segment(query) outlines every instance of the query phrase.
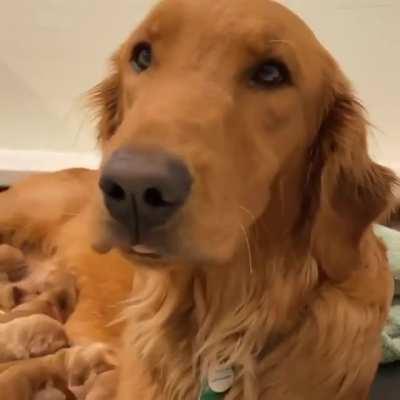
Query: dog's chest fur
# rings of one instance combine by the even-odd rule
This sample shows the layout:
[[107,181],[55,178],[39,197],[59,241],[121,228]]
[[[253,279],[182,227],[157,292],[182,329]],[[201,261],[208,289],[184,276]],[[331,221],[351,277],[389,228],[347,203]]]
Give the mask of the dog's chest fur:
[[[137,291],[124,316],[131,322],[126,337],[129,351],[137,355],[139,360],[150,373],[163,399],[197,399],[209,368],[222,360],[235,368],[235,384],[226,396],[226,400],[259,400],[269,389],[268,375],[274,380],[280,379],[275,370],[279,358],[285,358],[285,351],[290,351],[295,337],[302,328],[302,314],[310,295],[318,283],[318,269],[311,259],[302,269],[293,268],[279,275],[275,271],[284,270],[281,262],[256,271],[243,273],[240,280],[233,270],[231,279],[227,276],[223,281],[217,273],[213,276],[195,272],[189,276],[180,276],[179,272],[159,273],[145,273],[134,279]],[[273,284],[267,282],[273,268],[275,276]],[[288,350],[284,342],[290,342]]]

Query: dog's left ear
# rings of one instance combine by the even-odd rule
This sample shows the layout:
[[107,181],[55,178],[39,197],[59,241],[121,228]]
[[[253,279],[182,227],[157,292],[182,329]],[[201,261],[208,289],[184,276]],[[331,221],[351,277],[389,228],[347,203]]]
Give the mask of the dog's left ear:
[[312,220],[311,235],[313,253],[325,274],[331,279],[340,281],[346,278],[353,270],[362,266],[363,262],[362,242],[373,223],[393,206],[394,202],[393,190],[397,180],[393,172],[386,168],[373,162],[368,154],[367,135],[367,124],[362,107],[353,94],[348,82],[337,67],[337,80],[330,83],[329,92],[325,114],[318,134],[310,152],[310,167],[308,177],[309,193],[313,192],[309,199],[314,209]]

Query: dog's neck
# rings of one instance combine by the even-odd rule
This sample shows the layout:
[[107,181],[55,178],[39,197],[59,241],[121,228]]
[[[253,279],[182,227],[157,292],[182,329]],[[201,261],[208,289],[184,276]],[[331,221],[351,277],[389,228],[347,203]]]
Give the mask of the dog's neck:
[[133,326],[128,330],[127,339],[135,352],[148,367],[158,376],[162,392],[166,394],[165,398],[181,398],[177,394],[189,399],[197,395],[201,384],[201,377],[205,376],[209,367],[222,361],[235,367],[240,384],[235,384],[235,390],[246,391],[245,399],[257,398],[256,393],[251,393],[257,385],[248,384],[259,374],[257,365],[270,350],[296,327],[301,309],[308,299],[308,295],[318,283],[318,268],[308,254],[296,254],[283,244],[275,254],[266,254],[263,249],[251,244],[252,259],[250,265],[248,250],[245,245],[231,263],[213,268],[196,269],[180,268],[162,271],[138,271],[135,279],[134,290],[135,295],[126,311],[126,316]]

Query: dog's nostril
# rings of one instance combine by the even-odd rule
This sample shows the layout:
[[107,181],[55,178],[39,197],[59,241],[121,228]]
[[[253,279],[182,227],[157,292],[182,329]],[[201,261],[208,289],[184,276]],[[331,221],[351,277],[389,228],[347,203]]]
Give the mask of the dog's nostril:
[[125,192],[121,186],[115,183],[110,182],[106,185],[103,185],[103,190],[105,194],[114,200],[119,201],[123,201],[125,198]]
[[162,193],[159,189],[155,188],[148,188],[144,193],[143,198],[144,202],[152,207],[153,207],[157,208],[170,206],[171,204],[164,199]]

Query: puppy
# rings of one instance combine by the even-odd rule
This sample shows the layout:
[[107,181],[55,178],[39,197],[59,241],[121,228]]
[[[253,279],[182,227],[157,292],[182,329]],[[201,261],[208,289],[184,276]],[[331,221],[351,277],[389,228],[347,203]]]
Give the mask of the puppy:
[[18,318],[5,323],[0,323],[0,363],[32,358],[54,353],[60,349],[68,346],[68,339],[62,325],[57,321],[45,315],[37,315]]
[[2,398],[11,400],[39,400],[50,399],[55,400],[59,398],[69,400],[84,400],[96,383],[96,377],[101,378],[104,373],[114,370],[116,366],[116,359],[113,351],[110,347],[103,344],[93,344],[85,347],[78,347],[62,350],[54,354],[39,358],[21,361],[0,366],[0,386]]

